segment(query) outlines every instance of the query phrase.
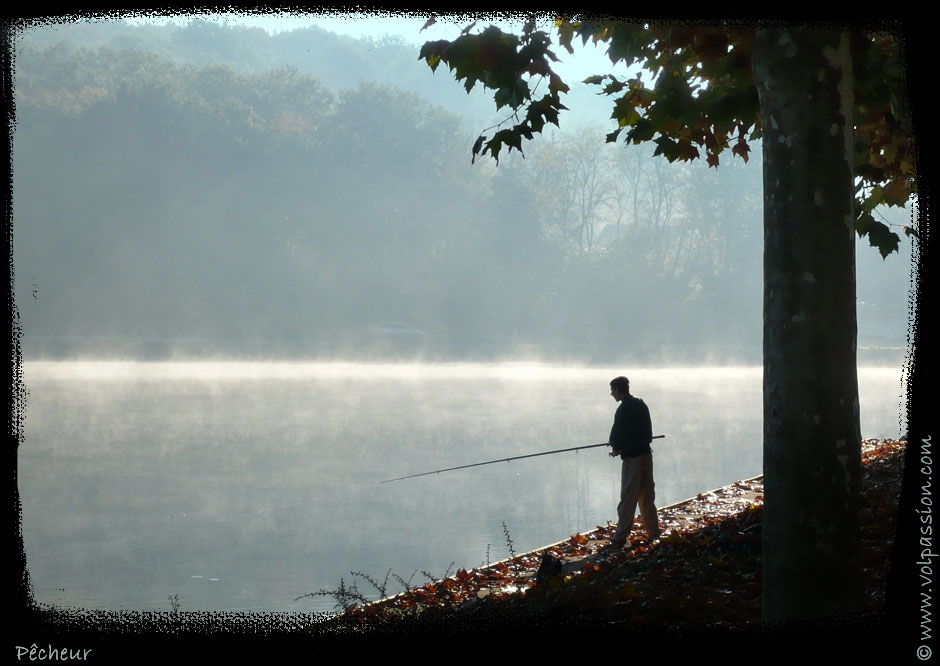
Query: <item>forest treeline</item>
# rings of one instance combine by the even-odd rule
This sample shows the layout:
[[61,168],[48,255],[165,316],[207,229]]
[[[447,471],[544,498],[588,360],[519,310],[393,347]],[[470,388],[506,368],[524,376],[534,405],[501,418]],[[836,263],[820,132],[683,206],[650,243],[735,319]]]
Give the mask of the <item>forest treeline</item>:
[[[710,170],[703,165],[669,165],[644,146],[603,145],[603,126],[568,127],[511,159],[470,165],[470,146],[481,127],[391,82],[325,78],[265,56],[275,37],[238,29],[199,23],[147,32],[118,24],[105,46],[98,25],[84,41],[24,40],[15,61],[14,204],[14,263],[17,304],[29,353],[70,353],[81,339],[109,340],[105,349],[116,354],[128,340],[161,340],[160,348],[229,354],[366,356],[416,351],[436,358],[513,356],[524,352],[546,357],[656,359],[681,355],[699,361],[707,351],[752,361],[759,358],[761,315],[761,210],[759,158]],[[389,40],[378,57],[373,41],[360,43],[362,61],[392,63],[412,48]],[[296,47],[330,38],[309,30],[286,35]],[[404,336],[382,330],[387,321],[402,321],[422,332]],[[868,300],[887,302],[895,283],[879,285]],[[231,65],[217,55],[241,53]]]

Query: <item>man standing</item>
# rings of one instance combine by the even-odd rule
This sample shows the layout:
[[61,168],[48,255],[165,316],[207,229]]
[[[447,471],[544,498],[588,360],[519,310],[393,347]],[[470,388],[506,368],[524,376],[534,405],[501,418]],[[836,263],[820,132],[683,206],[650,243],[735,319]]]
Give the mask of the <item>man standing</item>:
[[611,456],[620,456],[622,460],[621,491],[620,501],[617,508],[618,516],[618,525],[610,545],[623,548],[630,533],[638,502],[644,526],[651,541],[660,535],[655,499],[651,448],[652,430],[649,411],[643,400],[630,395],[628,378],[621,376],[610,381],[612,398],[621,403],[617,408],[609,440],[612,449]]

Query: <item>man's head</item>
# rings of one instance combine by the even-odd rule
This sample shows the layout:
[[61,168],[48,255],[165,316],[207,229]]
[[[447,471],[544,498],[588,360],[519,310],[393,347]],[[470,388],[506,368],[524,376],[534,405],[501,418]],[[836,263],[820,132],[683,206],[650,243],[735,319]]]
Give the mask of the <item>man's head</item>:
[[615,400],[619,402],[629,395],[629,380],[625,377],[621,376],[610,381],[611,393]]

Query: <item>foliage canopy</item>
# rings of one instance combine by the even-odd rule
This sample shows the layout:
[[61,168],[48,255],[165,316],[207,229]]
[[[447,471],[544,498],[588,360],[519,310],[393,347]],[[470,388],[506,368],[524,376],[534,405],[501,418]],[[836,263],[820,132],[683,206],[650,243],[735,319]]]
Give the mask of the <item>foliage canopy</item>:
[[[703,156],[709,165],[717,167],[724,150],[748,160],[749,141],[762,137],[758,92],[752,73],[752,56],[757,25],[724,21],[708,24],[558,16],[552,26],[558,44],[573,55],[575,41],[605,43],[612,64],[640,65],[640,71],[630,79],[604,74],[590,76],[583,82],[596,85],[614,101],[611,117],[618,126],[607,135],[607,141],[654,142],[655,152],[671,161],[690,161]],[[913,140],[903,63],[903,44],[894,25],[876,24],[849,28],[853,66],[855,117],[856,230],[885,256],[897,250],[900,237],[873,216],[877,206],[904,206],[916,191]],[[551,62],[558,62],[549,32],[536,28],[536,16],[530,16],[518,37],[491,25],[476,35],[470,25],[455,39],[426,42],[419,54],[434,71],[443,61],[469,92],[478,82],[493,90],[497,110],[508,106],[513,114],[496,127],[492,137],[482,133],[472,148],[473,159],[488,152],[497,162],[503,147],[522,152],[522,141],[542,131],[546,123],[559,124],[562,94],[570,88],[552,69]],[[917,233],[905,225],[908,236]]]

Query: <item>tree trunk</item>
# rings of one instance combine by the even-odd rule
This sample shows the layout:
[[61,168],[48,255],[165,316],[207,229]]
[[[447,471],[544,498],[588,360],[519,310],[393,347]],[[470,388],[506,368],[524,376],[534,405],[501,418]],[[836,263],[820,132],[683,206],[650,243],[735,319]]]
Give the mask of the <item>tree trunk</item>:
[[852,69],[847,34],[817,30],[775,28],[758,31],[753,60],[763,125],[764,253],[763,405],[764,430],[763,615],[767,620],[784,620],[858,611],[862,606],[858,521],[860,458],[860,438],[856,352],[855,266]]

